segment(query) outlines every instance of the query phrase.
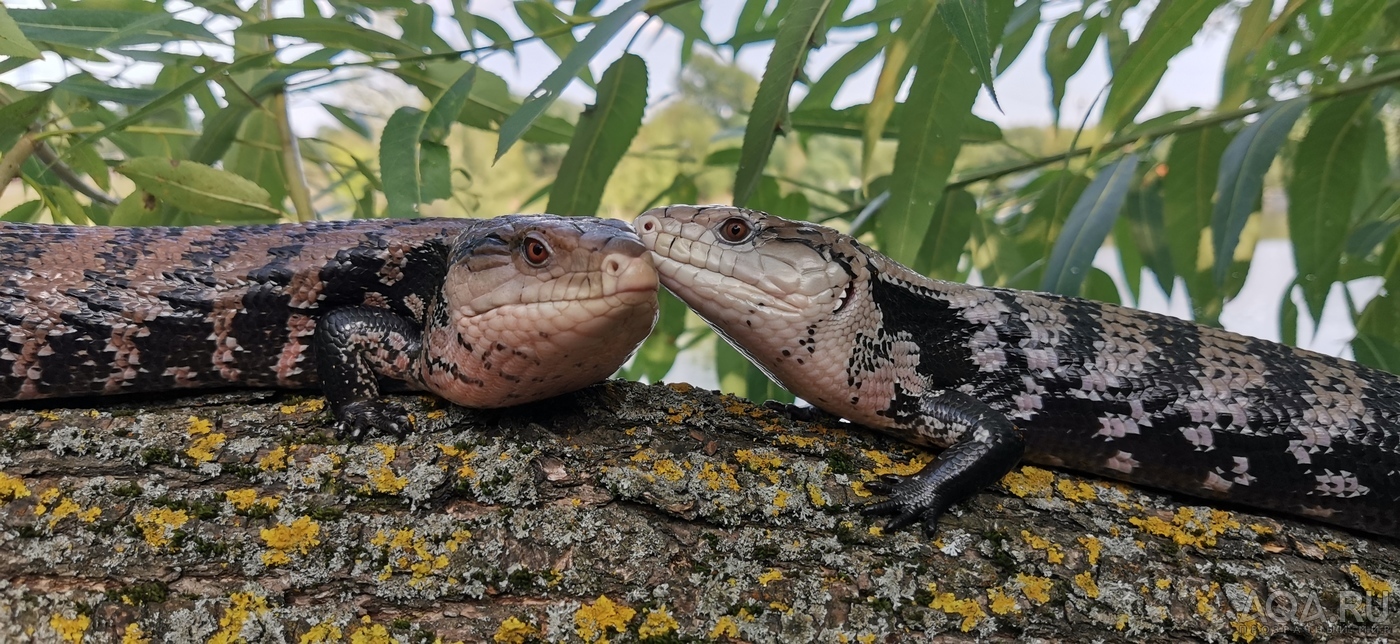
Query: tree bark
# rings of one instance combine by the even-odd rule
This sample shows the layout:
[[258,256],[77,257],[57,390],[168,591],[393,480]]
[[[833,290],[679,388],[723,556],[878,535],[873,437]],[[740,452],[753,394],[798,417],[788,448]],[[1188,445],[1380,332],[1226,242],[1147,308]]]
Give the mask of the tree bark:
[[740,399],[690,388],[614,381],[544,403],[500,411],[465,411],[426,397],[403,397],[419,430],[401,439],[337,440],[321,399],[271,392],[53,402],[0,412],[0,641],[172,642],[465,641],[807,641],[840,642],[1097,638],[1108,641],[1245,641],[1379,637],[1400,632],[1400,606],[1389,595],[1400,576],[1400,549],[1395,542],[1273,516],[1261,516],[1067,474],[1025,467],[945,516],[936,540],[911,529],[887,534],[855,510],[867,500],[862,483],[885,471],[905,471],[926,454],[843,422],[800,422]]

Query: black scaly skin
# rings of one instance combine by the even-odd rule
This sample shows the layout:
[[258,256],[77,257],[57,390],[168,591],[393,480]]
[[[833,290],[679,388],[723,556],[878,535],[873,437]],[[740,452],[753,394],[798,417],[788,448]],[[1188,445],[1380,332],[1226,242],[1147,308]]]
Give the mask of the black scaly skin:
[[[947,449],[916,476],[887,487],[891,499],[868,510],[896,515],[894,526],[921,520],[931,529],[943,509],[1009,472],[1024,449],[1025,460],[1211,499],[1292,514],[1377,534],[1400,537],[1400,377],[1356,363],[1131,308],[1051,294],[974,286],[925,278],[832,229],[742,209],[719,206],[675,206],[653,210],[633,222],[655,259],[663,283],[787,389],[823,410],[916,443]],[[737,218],[753,230],[739,241],[724,240],[721,227]],[[744,264],[763,256],[761,271]]]
[[[556,247],[556,256],[590,261],[586,252],[569,256],[573,244],[598,243],[645,260],[641,246],[625,223],[583,218],[517,215],[490,219],[371,220],[261,226],[120,228],[0,224],[0,319],[8,336],[0,341],[0,401],[229,386],[323,389],[341,426],[356,437],[372,427],[398,434],[411,426],[401,407],[376,400],[381,390],[428,390],[461,404],[480,407],[504,406],[566,391],[588,383],[549,382],[529,372],[536,346],[506,346],[507,340],[479,341],[476,355],[448,309],[459,310],[500,281],[533,276],[517,255],[523,238],[539,238]],[[577,347],[620,365],[642,338],[633,329],[602,345]],[[522,358],[516,362],[474,360],[498,347]],[[541,268],[539,281],[570,275],[576,265]],[[545,344],[550,328],[520,342]],[[522,374],[530,375],[531,393],[523,394]],[[439,343],[429,350],[424,343],[430,333]]]

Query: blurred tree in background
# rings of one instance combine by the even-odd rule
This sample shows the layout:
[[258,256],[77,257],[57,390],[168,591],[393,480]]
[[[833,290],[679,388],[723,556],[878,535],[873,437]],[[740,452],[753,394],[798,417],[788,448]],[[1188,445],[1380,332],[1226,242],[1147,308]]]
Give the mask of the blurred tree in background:
[[[470,2],[417,4],[408,0],[232,1],[52,0],[0,10],[0,124],[0,191],[3,220],[109,225],[236,223],[347,217],[486,216],[521,210],[630,217],[663,202],[728,202],[840,227],[930,276],[1136,303],[1148,278],[1169,294],[1184,289],[1196,319],[1216,324],[1224,302],[1239,293],[1261,234],[1274,230],[1291,238],[1298,276],[1281,304],[1284,341],[1296,341],[1298,312],[1293,293],[1316,320],[1333,285],[1365,278],[1384,281],[1380,296],[1362,304],[1341,288],[1358,333],[1352,346],[1358,360],[1400,371],[1400,187],[1395,170],[1396,84],[1400,79],[1400,0],[941,0],[752,0],[723,13],[696,0],[518,1],[508,7],[530,32],[519,39]],[[1102,114],[1094,128],[1004,130],[972,113],[973,104],[1019,56],[1040,56],[1058,117],[1069,81],[1097,51],[1105,54],[1112,78],[1098,98]],[[1172,59],[1209,29],[1233,33],[1221,77],[1219,106],[1142,116]],[[627,375],[654,380],[668,372],[679,349],[709,336],[667,295],[661,322]],[[552,73],[522,99],[511,94],[504,78],[478,65],[490,56],[523,60],[516,48],[534,40],[548,46]],[[659,83],[641,56],[645,30],[674,31],[683,67],[670,95],[649,94]],[[721,346],[715,360],[724,388],[753,397],[784,395],[736,353]],[[312,136],[299,136],[289,117],[288,97],[316,99],[330,124]],[[835,108],[837,93],[867,68],[879,76],[858,104]],[[733,64],[741,49],[771,48],[760,81]],[[1285,217],[1273,225],[1263,219],[1266,184],[1286,195]],[[1091,260],[1108,243],[1127,282],[1120,288]],[[576,81],[596,96],[582,111],[557,99]],[[701,24],[716,15],[733,16],[732,37],[716,41]],[[841,50],[831,65],[809,65],[807,55],[826,46]],[[1048,36],[1042,51],[1027,49],[1040,27]]]

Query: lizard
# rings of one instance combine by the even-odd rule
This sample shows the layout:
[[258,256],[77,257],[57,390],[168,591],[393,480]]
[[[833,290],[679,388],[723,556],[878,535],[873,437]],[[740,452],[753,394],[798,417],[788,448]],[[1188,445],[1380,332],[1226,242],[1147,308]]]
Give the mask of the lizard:
[[5,223],[0,228],[0,401],[223,387],[322,389],[341,431],[358,438],[371,429],[400,434],[412,427],[402,406],[378,399],[382,391],[421,390],[471,408],[507,407],[573,391],[609,377],[647,336],[657,316],[657,276],[636,234],[625,222],[581,217],[511,215],[488,219],[363,220],[261,225],[124,228]]
[[930,535],[947,508],[991,485],[1024,460],[1202,498],[1304,517],[1382,536],[1400,537],[1400,377],[1356,363],[1159,314],[1080,298],[930,279],[828,227],[729,206],[672,206],[651,209],[633,221],[666,287],[774,380],[818,409],[912,443],[943,449],[922,471],[878,485],[888,499],[863,508],[866,514],[893,515],[888,527],[895,530],[921,521]]

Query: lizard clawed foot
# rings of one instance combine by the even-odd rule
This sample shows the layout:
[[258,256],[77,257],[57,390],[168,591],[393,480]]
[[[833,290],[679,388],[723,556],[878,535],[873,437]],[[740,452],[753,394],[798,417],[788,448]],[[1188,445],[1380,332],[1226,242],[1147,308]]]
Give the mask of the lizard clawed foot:
[[372,429],[397,437],[401,437],[413,429],[408,413],[398,404],[371,400],[347,402],[335,411],[339,427],[338,435],[342,437],[357,440],[364,438]]
[[865,484],[867,489],[890,496],[888,500],[861,508],[861,514],[868,516],[878,516],[895,515],[884,528],[889,532],[923,521],[925,535],[932,537],[936,532],[938,520],[953,501],[944,491],[941,477],[932,474],[929,467],[916,475],[908,477],[889,474],[882,476],[880,480]]

